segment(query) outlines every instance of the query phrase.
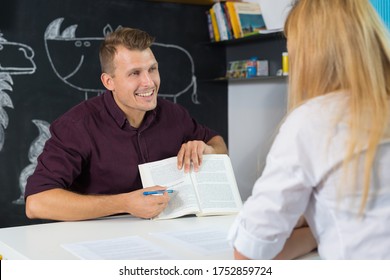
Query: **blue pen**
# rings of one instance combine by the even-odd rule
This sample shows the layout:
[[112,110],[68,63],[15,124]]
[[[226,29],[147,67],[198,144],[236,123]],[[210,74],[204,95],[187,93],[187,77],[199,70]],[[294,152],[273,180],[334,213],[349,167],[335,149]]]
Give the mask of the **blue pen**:
[[156,191],[147,191],[143,192],[143,195],[161,195],[165,192],[169,193],[173,193],[175,191],[171,190],[160,190]]

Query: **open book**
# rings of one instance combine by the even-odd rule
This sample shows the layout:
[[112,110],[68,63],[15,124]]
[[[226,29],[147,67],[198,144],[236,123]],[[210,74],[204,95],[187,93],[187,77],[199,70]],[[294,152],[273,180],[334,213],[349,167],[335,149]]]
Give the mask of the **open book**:
[[199,216],[214,215],[224,215],[236,213],[241,209],[242,201],[238,189],[230,159],[227,155],[219,154],[203,155],[203,160],[198,172],[192,170],[188,173],[184,173],[184,169],[178,170],[177,165],[177,157],[173,157],[162,160],[139,165],[139,167],[143,188],[158,185],[164,186],[174,191],[171,195],[169,203],[165,210],[158,216],[154,219],[169,219],[191,214]]

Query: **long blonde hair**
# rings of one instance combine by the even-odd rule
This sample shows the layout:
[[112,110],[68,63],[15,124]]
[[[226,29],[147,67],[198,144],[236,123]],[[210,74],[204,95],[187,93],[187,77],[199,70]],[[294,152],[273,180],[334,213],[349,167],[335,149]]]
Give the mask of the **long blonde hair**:
[[372,168],[378,145],[385,136],[389,121],[390,69],[390,48],[388,31],[368,0],[298,0],[293,6],[285,24],[285,32],[287,36],[290,68],[289,79],[289,110],[292,110],[310,98],[341,90],[347,91],[350,96],[348,106],[350,132],[343,164],[344,168],[353,160],[356,152],[366,149],[366,155],[364,163],[363,188],[361,211],[365,209],[369,192]]

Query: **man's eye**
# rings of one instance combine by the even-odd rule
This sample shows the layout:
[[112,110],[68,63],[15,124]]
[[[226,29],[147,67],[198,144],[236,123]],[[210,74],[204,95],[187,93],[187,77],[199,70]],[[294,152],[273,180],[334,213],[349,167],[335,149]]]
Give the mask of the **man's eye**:
[[139,75],[139,74],[138,70],[137,72],[132,72],[131,71],[130,76],[135,76]]

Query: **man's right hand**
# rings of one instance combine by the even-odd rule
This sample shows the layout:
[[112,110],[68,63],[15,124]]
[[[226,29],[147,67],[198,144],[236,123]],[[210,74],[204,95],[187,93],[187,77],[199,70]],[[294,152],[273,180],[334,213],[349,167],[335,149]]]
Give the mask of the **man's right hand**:
[[167,206],[170,199],[169,195],[166,191],[161,195],[144,195],[143,192],[148,191],[152,191],[165,190],[166,188],[159,186],[145,188],[128,193],[128,197],[129,205],[127,212],[132,215],[141,218],[149,219],[147,218],[153,218],[159,215]]
[[128,213],[140,218],[152,218],[158,216],[166,207],[170,198],[167,192],[162,195],[144,195],[143,192],[148,191],[165,190],[165,187],[155,186],[154,187],[146,188],[127,193],[116,194],[112,195],[89,195],[79,194],[59,188],[48,190],[43,192],[28,196],[26,202],[26,215],[31,219],[45,219],[65,221],[71,221],[93,219],[118,214]]

